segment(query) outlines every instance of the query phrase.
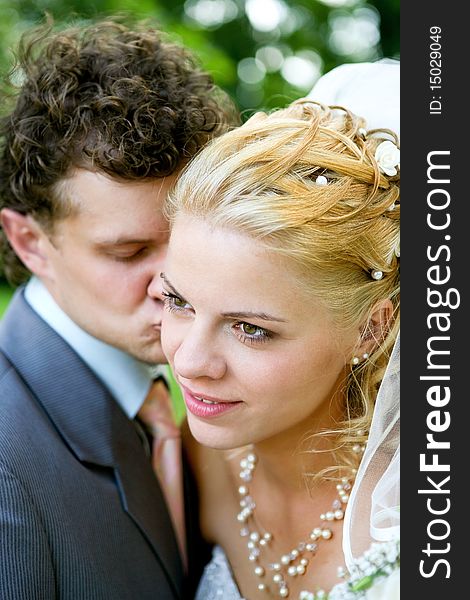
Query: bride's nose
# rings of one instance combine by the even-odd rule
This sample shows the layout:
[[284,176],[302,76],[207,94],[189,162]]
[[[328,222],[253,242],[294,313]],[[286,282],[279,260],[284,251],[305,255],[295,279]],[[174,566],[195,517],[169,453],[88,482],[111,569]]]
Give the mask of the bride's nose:
[[220,379],[225,375],[227,368],[226,360],[218,346],[218,342],[213,335],[196,322],[193,322],[186,332],[186,334],[181,342],[174,355],[174,368],[179,377],[189,380],[205,377],[212,379]]

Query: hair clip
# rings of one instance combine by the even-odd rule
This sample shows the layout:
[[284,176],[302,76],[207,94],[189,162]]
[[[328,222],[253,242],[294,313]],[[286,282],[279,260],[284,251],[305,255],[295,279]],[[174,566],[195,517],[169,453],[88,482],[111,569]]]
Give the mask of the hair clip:
[[389,140],[381,142],[377,148],[375,154],[375,159],[381,171],[389,176],[393,176],[397,174],[397,168],[400,168],[400,151],[396,145],[396,144]]
[[383,272],[377,269],[373,269],[370,274],[371,274],[372,279],[377,280],[381,280],[383,277]]
[[327,178],[323,175],[318,175],[315,181],[315,182],[317,185],[321,185],[323,186],[328,184],[328,182]]

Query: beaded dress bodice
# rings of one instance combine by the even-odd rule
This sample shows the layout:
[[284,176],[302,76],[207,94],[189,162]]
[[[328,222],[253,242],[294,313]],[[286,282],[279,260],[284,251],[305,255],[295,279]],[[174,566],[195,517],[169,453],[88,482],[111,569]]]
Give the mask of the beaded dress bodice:
[[220,546],[215,546],[213,550],[212,559],[206,566],[197,591],[195,600],[243,600],[234,579],[226,554]]
[[[399,537],[395,537],[384,543],[374,543],[360,556],[353,560],[350,582],[341,581],[332,588],[328,593],[319,590],[315,593],[305,591],[300,594],[299,599],[312,600],[326,599],[331,600],[366,600],[370,597],[393,600],[400,600]],[[235,581],[231,568],[224,550],[219,546],[214,546],[212,559],[206,567],[200,582],[196,595],[195,600],[249,600],[242,597]],[[370,580],[368,586],[364,585],[365,580]],[[373,585],[374,589],[367,589]]]
[[[226,555],[223,549],[219,546],[215,546],[213,550],[212,559],[206,566],[197,591],[195,600],[247,600],[242,597],[235,581]],[[339,589],[340,584],[330,591],[330,596],[333,594],[335,589]],[[340,600],[340,596],[337,596],[337,600]]]

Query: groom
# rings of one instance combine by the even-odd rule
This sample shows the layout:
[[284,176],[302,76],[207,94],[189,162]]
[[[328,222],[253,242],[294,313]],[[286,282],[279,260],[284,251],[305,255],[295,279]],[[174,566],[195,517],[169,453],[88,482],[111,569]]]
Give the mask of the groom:
[[1,124],[0,195],[4,270],[13,284],[29,281],[18,289],[0,326],[0,595],[3,600],[42,599],[176,600],[191,597],[205,557],[198,535],[196,498],[192,498],[188,472],[185,481],[186,524],[189,572],[186,578],[163,490],[153,472],[143,428],[134,420],[151,386],[150,366],[165,360],[160,347],[161,298],[150,298],[146,292],[154,277],[158,277],[164,260],[168,233],[160,206],[183,164],[212,137],[235,121],[234,110],[185,50],[166,41],[161,32],[138,25],[132,28],[112,20],[54,33],[38,30],[24,38],[20,53],[22,81],[16,103]]

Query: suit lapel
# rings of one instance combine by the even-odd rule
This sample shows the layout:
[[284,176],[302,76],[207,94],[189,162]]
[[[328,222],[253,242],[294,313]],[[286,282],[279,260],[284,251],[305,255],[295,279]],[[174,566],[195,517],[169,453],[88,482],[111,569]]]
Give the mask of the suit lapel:
[[145,456],[144,449],[133,425],[124,417],[126,424],[131,426],[133,430],[132,435],[121,436],[120,445],[115,447],[116,464],[118,465],[115,470],[116,480],[124,509],[131,517],[154,548],[161,563],[176,591],[178,597],[182,597],[183,568],[170,518],[162,492],[153,473],[149,459]]
[[27,303],[20,289],[15,295],[1,323],[0,334],[0,347],[19,372],[40,403],[61,436],[80,461],[113,469],[123,508],[137,525],[152,547],[177,596],[181,597],[183,573],[175,536],[162,494],[134,426],[96,377],[66,342],[37,315]]
[[187,540],[188,566],[188,575],[186,581],[186,590],[185,597],[192,598],[194,597],[205,566],[209,563],[211,556],[212,546],[203,539],[200,529],[199,512],[199,497],[196,482],[189,461],[186,456],[186,452],[183,447],[184,494]]

